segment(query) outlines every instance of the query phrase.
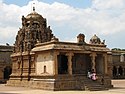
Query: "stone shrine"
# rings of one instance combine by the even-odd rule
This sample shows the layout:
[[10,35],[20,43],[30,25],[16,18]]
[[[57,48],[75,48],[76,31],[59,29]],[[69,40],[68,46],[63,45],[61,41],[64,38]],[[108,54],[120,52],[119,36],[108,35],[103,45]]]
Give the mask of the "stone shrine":
[[[90,43],[86,43],[85,40],[85,35],[80,33],[77,37],[77,41],[76,43],[66,42],[61,42],[52,34],[52,30],[51,30],[49,25],[49,27],[47,27],[46,19],[36,12],[35,13],[35,8],[33,8],[33,12],[27,15],[26,17],[22,16],[22,27],[18,32],[15,43],[14,48],[14,52],[11,56],[13,64],[12,71],[12,73],[8,82],[7,85],[14,86],[22,86],[34,88],[38,88],[48,90],[103,90],[108,89],[112,87],[111,82],[111,80],[109,76],[110,70],[111,69],[109,65],[112,61],[111,60],[111,56],[110,51],[106,46],[104,41],[102,42],[100,38],[99,38],[95,35],[90,39]],[[98,78],[96,81],[92,81],[92,79],[87,78],[87,74],[88,70],[94,70]],[[102,78],[103,76],[103,85],[101,84]]]

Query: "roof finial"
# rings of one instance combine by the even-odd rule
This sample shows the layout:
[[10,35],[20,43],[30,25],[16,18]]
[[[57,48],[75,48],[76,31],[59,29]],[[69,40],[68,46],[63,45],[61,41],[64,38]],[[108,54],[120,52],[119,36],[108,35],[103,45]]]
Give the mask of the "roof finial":
[[35,3],[33,3],[33,10],[35,13]]

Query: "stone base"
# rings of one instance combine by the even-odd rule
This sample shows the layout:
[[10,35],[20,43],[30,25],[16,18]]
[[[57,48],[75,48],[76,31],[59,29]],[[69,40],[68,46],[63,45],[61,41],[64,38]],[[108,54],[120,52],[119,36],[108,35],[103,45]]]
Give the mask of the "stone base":
[[[30,81],[29,81],[25,79],[21,80],[14,78],[16,79],[10,79],[7,83],[7,85],[12,86],[20,86],[25,87],[36,88],[46,90],[52,90],[56,91],[63,90],[86,90],[86,86],[85,83],[87,82],[85,82],[87,78],[84,76],[72,76],[66,75],[68,76],[61,75],[63,76],[53,77],[38,77],[30,79]],[[104,85],[106,88],[110,88],[112,87],[111,82],[111,80],[107,78],[106,80],[105,78],[105,82]]]

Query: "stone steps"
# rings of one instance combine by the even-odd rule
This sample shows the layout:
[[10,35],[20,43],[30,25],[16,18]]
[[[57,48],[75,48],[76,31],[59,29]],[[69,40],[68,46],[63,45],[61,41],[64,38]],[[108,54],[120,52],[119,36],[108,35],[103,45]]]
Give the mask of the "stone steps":
[[89,86],[87,84],[85,90],[96,91],[107,90],[109,89],[107,89],[103,86],[99,85]]
[[90,79],[85,79],[84,82],[85,90],[94,91],[108,90],[104,85],[100,85],[102,84],[97,81],[93,81]]

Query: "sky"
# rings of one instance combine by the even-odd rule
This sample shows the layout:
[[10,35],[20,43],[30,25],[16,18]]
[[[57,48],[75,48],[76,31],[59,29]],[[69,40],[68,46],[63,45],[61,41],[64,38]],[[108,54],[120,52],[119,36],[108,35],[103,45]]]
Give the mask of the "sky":
[[85,38],[87,43],[89,43],[89,41],[94,34],[96,34],[101,40],[105,40],[106,42],[107,47],[112,48],[119,48],[124,49],[125,47],[125,42],[124,44],[125,36],[125,0],[0,0],[0,44],[4,44],[8,43],[12,46],[14,44],[16,35],[18,31],[22,26],[21,25],[21,19],[22,15],[26,16],[28,14],[32,12],[33,3],[35,3],[36,12],[37,12],[47,19],[47,24],[49,27],[50,25],[54,35],[61,41],[74,42],[76,42],[76,38],[79,33],[81,33],[85,34]]

